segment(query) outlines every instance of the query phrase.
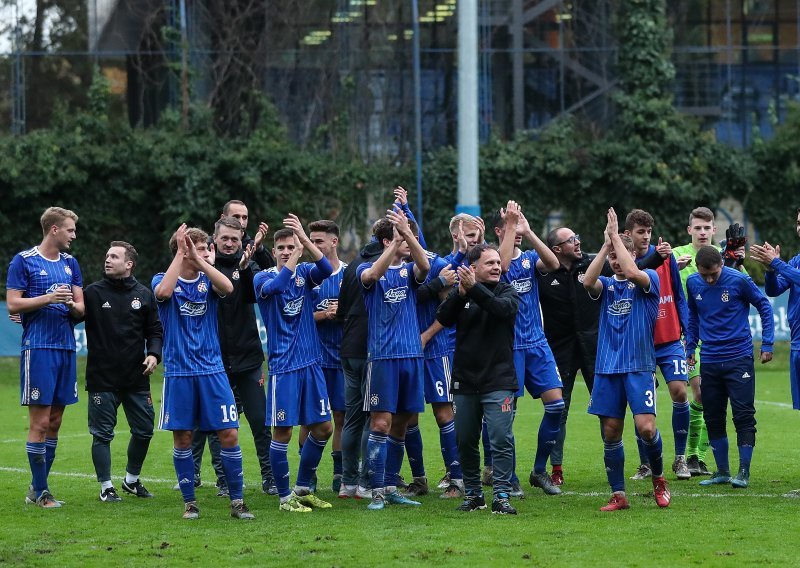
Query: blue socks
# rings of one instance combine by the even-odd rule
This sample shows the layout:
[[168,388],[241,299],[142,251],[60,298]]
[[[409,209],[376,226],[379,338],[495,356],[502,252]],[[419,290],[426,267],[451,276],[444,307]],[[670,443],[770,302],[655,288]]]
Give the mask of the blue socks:
[[538,441],[533,470],[537,473],[542,473],[546,472],[547,462],[556,443],[560,429],[561,415],[565,406],[563,399],[557,400],[544,404],[544,415],[541,421],[538,433]]
[[647,451],[645,445],[644,441],[641,437],[635,425],[634,426],[634,431],[637,444],[637,447],[640,459],[640,464],[649,464],[649,459]]
[[740,469],[744,469],[748,474],[750,470],[750,466],[754,449],[754,446],[750,445],[738,445],[739,452],[740,464]]
[[297,487],[309,487],[314,473],[317,469],[322,457],[327,441],[318,441],[310,433],[302,447],[296,482]]
[[270,445],[270,463],[280,499],[285,500],[291,493],[289,486],[288,444],[278,442],[273,439]]
[[[386,444],[388,436],[380,432],[370,430],[367,446],[367,461],[370,480],[370,484],[373,490],[383,491],[387,458],[387,451]],[[273,472],[275,467],[273,463]]]
[[413,478],[426,477],[423,454],[423,443],[421,433],[418,425],[408,427],[405,440],[405,448]]
[[614,442],[604,442],[604,459],[608,481],[613,492],[620,492],[625,491],[624,464],[625,459],[624,454],[624,449],[622,440]]
[[173,461],[180,489],[185,503],[191,501],[195,501],[194,480],[194,465],[191,447],[184,449],[173,448]]
[[55,458],[57,445],[58,443],[58,438],[46,438],[45,443],[45,450],[46,468],[48,477]]
[[26,451],[29,461],[32,477],[32,485],[37,499],[43,490],[48,489],[47,480],[48,474],[46,460],[46,451],[45,442],[26,442]]
[[[726,475],[730,474],[729,460],[728,458],[729,444],[727,436],[714,440],[709,440],[717,467],[718,472]],[[751,456],[752,454],[752,448],[751,450]]]
[[659,477],[663,476],[663,454],[662,441],[659,430],[658,432],[657,428],[654,437],[651,441],[642,440],[652,472],[652,477]]
[[675,456],[685,455],[687,443],[690,419],[689,401],[683,402],[673,402],[672,426],[674,435],[675,447]]
[[390,434],[387,438],[386,451],[385,473],[384,484],[385,487],[395,487],[397,484],[399,471],[400,471],[405,451],[405,445],[403,440],[392,437]]
[[240,445],[233,446],[235,447],[220,450],[220,456],[224,473],[229,491],[230,500],[242,499],[243,493],[243,479],[242,456]]
[[450,473],[450,479],[453,480],[463,479],[463,475],[458,455],[457,444],[454,419],[441,426],[440,427],[440,442],[441,450],[445,465],[448,469]]
[[342,454],[341,450],[334,450],[331,454],[333,461],[333,475],[342,475],[343,471]]

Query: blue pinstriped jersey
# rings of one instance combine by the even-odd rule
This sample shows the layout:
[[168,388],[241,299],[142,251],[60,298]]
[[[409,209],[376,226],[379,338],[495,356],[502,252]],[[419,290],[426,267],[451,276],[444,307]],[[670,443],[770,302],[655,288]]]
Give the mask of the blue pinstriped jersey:
[[599,280],[603,286],[600,298],[601,305],[599,325],[599,335],[595,373],[614,374],[645,371],[654,372],[655,365],[654,329],[659,307],[659,280],[655,270],[647,269],[643,271],[650,277],[650,288],[646,291],[628,280],[618,280],[614,277],[599,276]]
[[[321,361],[321,352],[317,331],[313,318],[313,288],[318,284],[312,280],[310,273],[316,264],[306,262],[298,264],[285,290],[271,290],[269,284],[279,276],[280,272],[274,267],[256,274],[254,278],[254,285],[259,310],[267,329],[268,363],[270,373],[289,372]],[[289,269],[284,267],[281,271]]]
[[[212,285],[207,275],[201,272],[195,280],[178,279],[172,296],[168,299],[157,302],[158,313],[164,329],[163,350],[164,377],[209,375],[224,372],[218,333],[218,322],[217,318],[219,297],[212,289]],[[164,278],[164,273],[159,273],[153,277],[151,285],[154,291]]]
[[[414,275],[412,261],[395,266],[389,267],[384,276],[367,288],[362,285],[362,291],[368,315],[368,360],[389,359],[423,356],[419,327],[416,314],[416,289],[418,285]],[[360,265],[357,270],[357,277],[361,282],[361,274],[374,263],[368,262]]]
[[[322,355],[321,368],[337,368],[341,366],[339,352],[342,336],[342,324],[335,320],[323,320],[316,323]],[[338,299],[347,263],[341,262],[338,270],[326,279],[320,285],[313,288],[313,301],[314,311],[323,311],[327,309],[331,302]]]
[[[451,327],[446,327],[435,334],[425,347],[424,354],[425,359],[435,359],[454,352],[455,346],[455,326]],[[417,318],[420,332],[423,332],[431,326],[436,319],[436,313],[440,303],[438,297],[425,301],[418,301],[416,308]],[[426,252],[431,266],[426,281],[437,279],[441,271],[452,263],[431,252]]]
[[539,256],[533,249],[523,252],[511,261],[508,271],[503,274],[502,279],[512,285],[518,293],[520,298],[519,310],[517,314],[515,327],[514,350],[544,345],[546,340],[543,328],[537,281],[535,274],[536,266]]
[[[50,260],[42,256],[36,246],[14,256],[10,264],[7,276],[7,289],[23,291],[23,297],[32,298],[49,294],[62,285],[82,287],[82,278],[79,266],[75,258],[62,251],[56,260]],[[21,314],[23,327],[22,350],[41,348],[75,350],[74,325],[69,315],[69,308],[64,304],[51,304],[37,310]]]

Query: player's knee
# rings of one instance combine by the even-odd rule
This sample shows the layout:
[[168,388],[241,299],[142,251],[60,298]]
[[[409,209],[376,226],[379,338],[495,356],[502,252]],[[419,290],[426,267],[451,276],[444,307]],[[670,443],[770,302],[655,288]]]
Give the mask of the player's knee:
[[452,406],[449,402],[444,404],[437,404],[433,406],[433,410],[436,421],[439,426],[446,424],[453,420],[454,416]]
[[192,430],[182,430],[178,431],[173,431],[173,439],[174,447],[178,449],[186,449],[190,448],[192,444],[193,434]]
[[310,428],[310,432],[314,437],[316,439],[321,441],[329,439],[332,433],[333,429],[330,421],[326,421],[328,422],[319,423]]
[[272,434],[272,439],[276,442],[280,443],[285,444],[290,442],[292,437],[292,427],[274,427]]
[[370,428],[371,430],[385,434],[389,433],[391,425],[390,419],[383,416],[372,416],[370,423]]
[[238,430],[234,428],[228,428],[230,429],[219,430],[217,433],[218,437],[223,448],[229,448],[238,445]]
[[655,437],[657,429],[654,423],[652,424],[647,424],[640,426],[637,425],[637,429],[639,433],[639,437],[643,440],[647,442],[651,442]]

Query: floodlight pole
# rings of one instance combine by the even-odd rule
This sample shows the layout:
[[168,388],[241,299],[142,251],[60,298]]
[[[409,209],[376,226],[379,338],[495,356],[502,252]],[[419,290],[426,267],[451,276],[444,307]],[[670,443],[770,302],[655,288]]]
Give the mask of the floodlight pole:
[[480,216],[479,191],[479,163],[478,72],[478,0],[459,0],[457,5],[458,19],[458,182],[458,195],[456,211]]
[[419,12],[418,0],[412,0],[413,60],[414,113],[415,119],[415,146],[417,201],[416,212],[416,218],[421,232],[423,228],[423,197],[422,174],[422,121],[421,98],[421,66],[420,45]]

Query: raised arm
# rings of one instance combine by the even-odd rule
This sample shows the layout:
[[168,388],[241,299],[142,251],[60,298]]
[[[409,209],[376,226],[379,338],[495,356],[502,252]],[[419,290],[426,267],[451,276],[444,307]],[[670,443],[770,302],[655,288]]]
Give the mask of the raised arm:
[[186,240],[186,224],[184,223],[177,229],[176,234],[177,251],[170,265],[164,275],[161,281],[154,289],[154,293],[158,301],[163,301],[172,297],[176,285],[181,271],[183,261],[188,252]]
[[543,273],[550,272],[559,268],[560,264],[557,258],[553,252],[538,236],[531,228],[525,216],[520,209],[520,227],[523,238],[527,239],[532,245],[534,249],[540,257],[536,264],[536,268]]
[[364,287],[369,288],[385,274],[392,262],[403,239],[396,230],[393,231],[394,237],[391,243],[385,247],[380,257],[368,268],[362,271],[360,276],[361,282]]
[[427,250],[427,245],[424,238],[422,228],[419,223],[415,218],[411,209],[408,203],[407,191],[399,185],[394,190],[395,202],[402,210],[408,218],[416,224],[418,228],[419,241],[422,247]]
[[513,257],[515,246],[517,228],[520,218],[520,212],[518,204],[513,201],[508,201],[506,208],[500,211],[504,224],[504,231],[503,238],[498,250],[501,260],[501,268],[503,273],[507,272]]
[[414,263],[413,271],[418,284],[424,282],[430,268],[430,263],[425,250],[416,238],[410,228],[407,217],[401,211],[391,210],[387,212],[387,216],[392,223],[398,234],[405,240],[409,247],[411,257]]
[[624,277],[644,290],[649,291],[651,286],[650,277],[644,272],[638,268],[631,254],[625,246],[618,232],[618,223],[616,214],[612,206],[608,211],[608,218],[607,231],[618,262],[623,272]]

